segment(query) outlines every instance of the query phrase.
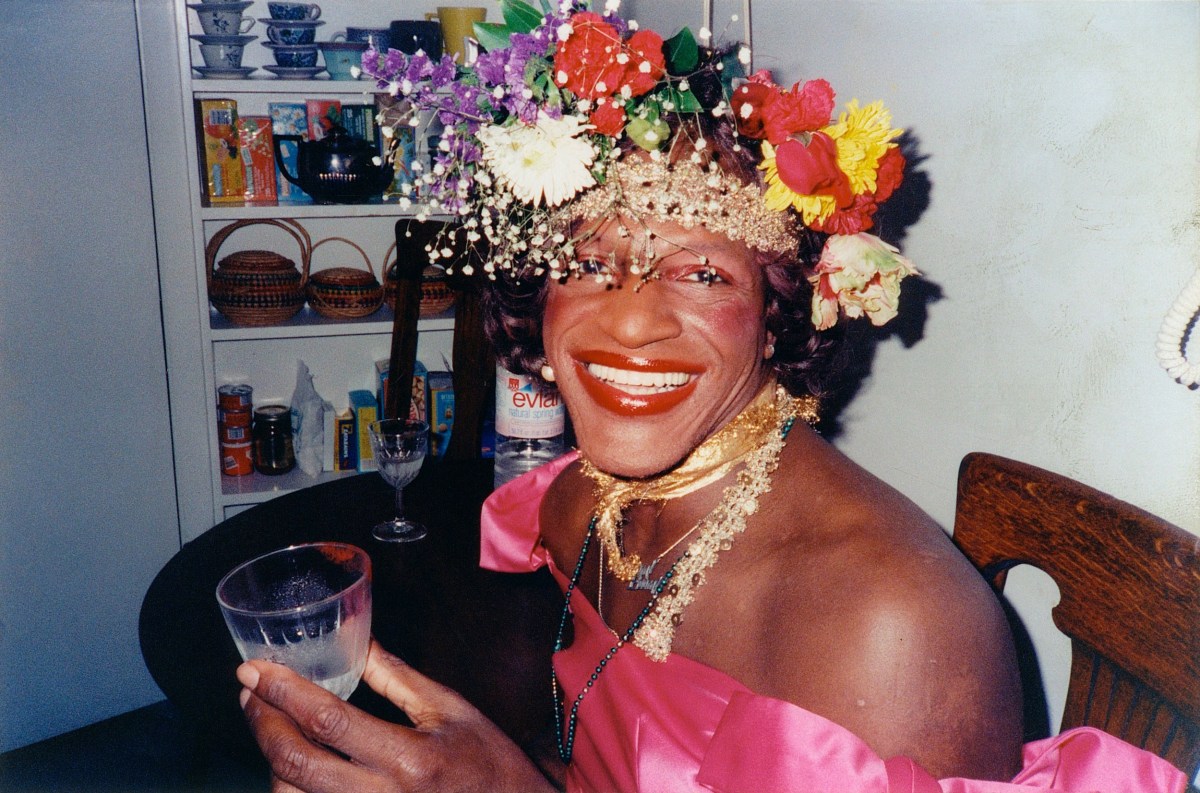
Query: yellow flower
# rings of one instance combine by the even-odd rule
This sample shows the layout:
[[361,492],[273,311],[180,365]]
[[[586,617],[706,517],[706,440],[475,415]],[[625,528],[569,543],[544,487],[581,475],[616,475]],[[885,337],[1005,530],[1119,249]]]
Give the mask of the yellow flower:
[[838,166],[848,176],[853,193],[873,192],[876,188],[876,175],[880,159],[887,150],[896,146],[892,141],[904,131],[890,128],[891,115],[880,100],[859,109],[857,100],[852,100],[836,122],[821,130],[836,141],[838,154]]
[[769,209],[780,212],[792,206],[802,217],[803,222],[807,225],[826,218],[837,209],[836,201],[832,196],[803,194],[797,193],[787,186],[779,176],[775,148],[767,141],[762,142],[763,161],[757,167],[764,171],[767,188],[764,192],[764,202]]

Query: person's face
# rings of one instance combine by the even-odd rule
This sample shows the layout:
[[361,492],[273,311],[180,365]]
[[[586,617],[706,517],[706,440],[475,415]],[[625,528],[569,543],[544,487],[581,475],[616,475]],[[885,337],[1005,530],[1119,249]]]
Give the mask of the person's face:
[[[604,471],[621,476],[644,477],[669,469],[742,410],[760,389],[768,374],[762,351],[766,342],[763,275],[746,246],[701,227],[687,229],[668,223],[625,224],[631,233],[623,235],[616,220],[607,222],[575,252],[583,274],[549,286],[542,334],[547,357],[570,414],[578,443],[585,456]],[[645,226],[653,233],[656,277],[636,290],[640,278],[630,273],[631,257],[645,258]],[[612,275],[611,283],[597,283],[595,275]]]

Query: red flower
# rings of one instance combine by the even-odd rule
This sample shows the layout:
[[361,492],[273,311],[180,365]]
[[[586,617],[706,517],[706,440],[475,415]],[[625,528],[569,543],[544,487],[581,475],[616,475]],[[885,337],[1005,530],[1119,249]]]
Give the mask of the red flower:
[[848,179],[837,165],[837,150],[835,141],[824,133],[816,132],[811,134],[808,145],[794,138],[788,138],[776,148],[776,164],[781,181],[795,193],[803,195],[828,195],[835,199],[838,207],[848,206],[854,199]]
[[603,102],[596,105],[589,115],[589,121],[594,127],[597,133],[612,137],[619,135],[623,129],[626,121],[626,114],[623,106],[610,100],[599,100]]
[[889,198],[902,181],[905,159],[898,148],[889,148],[880,160],[876,176],[876,188],[875,192],[857,195],[849,206],[841,207],[830,216],[823,221],[816,221],[811,225],[814,230],[832,234],[854,234],[871,229],[873,225],[873,216],[880,205]]
[[[643,95],[652,90],[665,73],[665,56],[663,50],[664,42],[659,34],[648,30],[640,30],[632,35],[625,44],[625,50],[629,58],[622,83],[629,86],[634,97]],[[642,71],[642,63],[649,63],[648,71]]]
[[790,91],[779,91],[774,100],[767,103],[763,106],[762,121],[766,137],[776,147],[794,133],[818,130],[829,124],[834,106],[834,93],[828,82],[822,79],[808,81],[802,88],[798,82]]
[[874,192],[874,199],[876,203],[882,203],[888,200],[894,191],[902,182],[904,169],[907,162],[897,146],[888,149],[879,161],[876,177],[876,188]]
[[572,32],[565,41],[560,42],[554,55],[555,83],[582,98],[595,99],[613,94],[619,87],[626,68],[616,60],[621,50],[620,38],[615,28],[603,21],[601,16],[592,12],[580,12],[570,17]]
[[741,85],[735,90],[731,99],[731,105],[737,124],[738,132],[744,136],[754,139],[761,139],[765,137],[763,113],[766,106],[777,99],[780,92],[778,86],[751,80]]
[[814,230],[830,234],[852,235],[873,228],[873,216],[877,209],[877,203],[870,194],[861,194],[855,196],[850,206],[838,209],[823,221],[817,220],[810,224]]

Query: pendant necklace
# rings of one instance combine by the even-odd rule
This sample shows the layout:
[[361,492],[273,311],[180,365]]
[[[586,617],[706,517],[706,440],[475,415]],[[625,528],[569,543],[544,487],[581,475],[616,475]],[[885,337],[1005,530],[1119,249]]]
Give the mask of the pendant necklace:
[[631,591],[641,590],[653,592],[658,589],[663,580],[662,575],[656,578],[652,577],[653,571],[658,563],[682,543],[686,539],[699,529],[702,524],[698,523],[678,538],[666,549],[646,564],[638,564],[636,573],[627,585],[627,589]]

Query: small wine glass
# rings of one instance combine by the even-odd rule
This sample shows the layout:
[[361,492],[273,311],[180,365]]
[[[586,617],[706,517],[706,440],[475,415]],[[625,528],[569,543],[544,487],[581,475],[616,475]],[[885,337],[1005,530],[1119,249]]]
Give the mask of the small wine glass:
[[389,542],[403,542],[417,540],[426,536],[426,528],[421,524],[405,517],[403,502],[403,490],[418,474],[428,449],[429,425],[423,421],[407,419],[387,419],[373,422],[369,426],[369,435],[380,475],[395,489],[395,517],[374,526],[372,532],[376,539]]

